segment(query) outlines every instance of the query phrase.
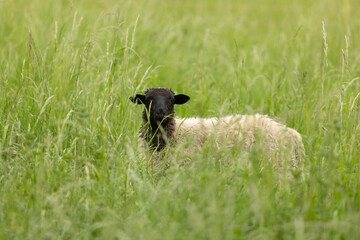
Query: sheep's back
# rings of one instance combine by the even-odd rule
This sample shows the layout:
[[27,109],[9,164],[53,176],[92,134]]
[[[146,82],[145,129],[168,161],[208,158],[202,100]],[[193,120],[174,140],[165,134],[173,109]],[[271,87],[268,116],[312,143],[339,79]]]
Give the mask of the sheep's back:
[[175,119],[176,127],[176,138],[181,139],[183,135],[192,137],[196,139],[198,144],[203,144],[211,135],[215,135],[219,142],[224,142],[233,145],[239,143],[244,147],[248,148],[259,142],[263,143],[262,145],[269,155],[272,155],[280,151],[286,151],[291,152],[296,160],[300,160],[304,150],[301,136],[297,131],[277,122],[265,115],[256,114],[254,115],[235,115],[218,118],[197,118]]

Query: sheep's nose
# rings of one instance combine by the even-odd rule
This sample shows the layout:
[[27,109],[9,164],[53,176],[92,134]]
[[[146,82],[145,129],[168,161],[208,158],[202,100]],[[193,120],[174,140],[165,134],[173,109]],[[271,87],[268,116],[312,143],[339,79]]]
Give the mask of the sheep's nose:
[[158,114],[156,115],[163,116],[165,115],[165,111],[163,109],[159,109],[156,113]]
[[155,116],[157,120],[158,121],[162,121],[164,119],[165,115],[166,115],[164,110],[158,110],[155,115]]

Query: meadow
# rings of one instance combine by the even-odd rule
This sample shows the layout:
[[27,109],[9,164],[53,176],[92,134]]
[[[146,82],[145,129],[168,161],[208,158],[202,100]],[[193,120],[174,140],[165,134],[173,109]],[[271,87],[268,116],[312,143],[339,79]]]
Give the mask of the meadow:
[[[217,1],[213,0],[86,1],[2,0],[0,4],[0,239],[360,239],[360,34],[359,1],[347,0],[292,1],[238,0]],[[137,136],[141,123],[142,107],[132,104],[128,98],[149,88],[159,86],[172,88],[175,92],[190,95],[191,101],[175,108],[177,116],[188,117],[223,116],[233,114],[265,114],[301,132],[306,151],[303,173],[285,183],[286,187],[279,183],[276,172],[262,164],[262,155],[254,152],[244,159],[238,151],[214,150],[211,144],[206,145],[184,166],[177,165],[177,156],[166,159],[173,164],[167,169],[155,169],[139,155]]]

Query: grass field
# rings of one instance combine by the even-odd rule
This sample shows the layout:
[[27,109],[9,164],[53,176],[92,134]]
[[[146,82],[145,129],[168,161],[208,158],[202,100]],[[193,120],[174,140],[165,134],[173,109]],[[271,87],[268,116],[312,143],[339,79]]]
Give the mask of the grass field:
[[[0,5],[0,239],[360,239],[360,22],[359,18],[360,2],[351,0],[287,1],[245,0],[213,1],[209,0],[89,1],[1,0]],[[177,115],[183,117],[263,113],[297,130],[302,134],[306,150],[304,177],[287,182],[287,187],[281,187],[273,170],[261,166],[261,156],[254,153],[249,155],[250,166],[245,166],[238,152],[212,150],[211,143],[195,154],[186,166],[176,166],[176,156],[168,159],[175,164],[167,170],[155,169],[139,156],[137,134],[140,127],[142,107],[132,105],[129,96],[157,86],[170,87],[178,93],[184,93],[192,97],[188,104],[176,108]]]

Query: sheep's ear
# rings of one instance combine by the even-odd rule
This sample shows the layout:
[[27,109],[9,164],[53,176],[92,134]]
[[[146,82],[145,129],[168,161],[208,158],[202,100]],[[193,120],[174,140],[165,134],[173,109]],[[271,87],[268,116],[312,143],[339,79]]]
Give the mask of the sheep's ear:
[[146,96],[141,94],[136,94],[136,96],[134,97],[130,97],[130,99],[133,103],[140,104],[144,104],[145,102],[145,100]]
[[182,94],[179,94],[174,96],[175,100],[174,104],[183,104],[190,100],[190,97],[186,95]]

